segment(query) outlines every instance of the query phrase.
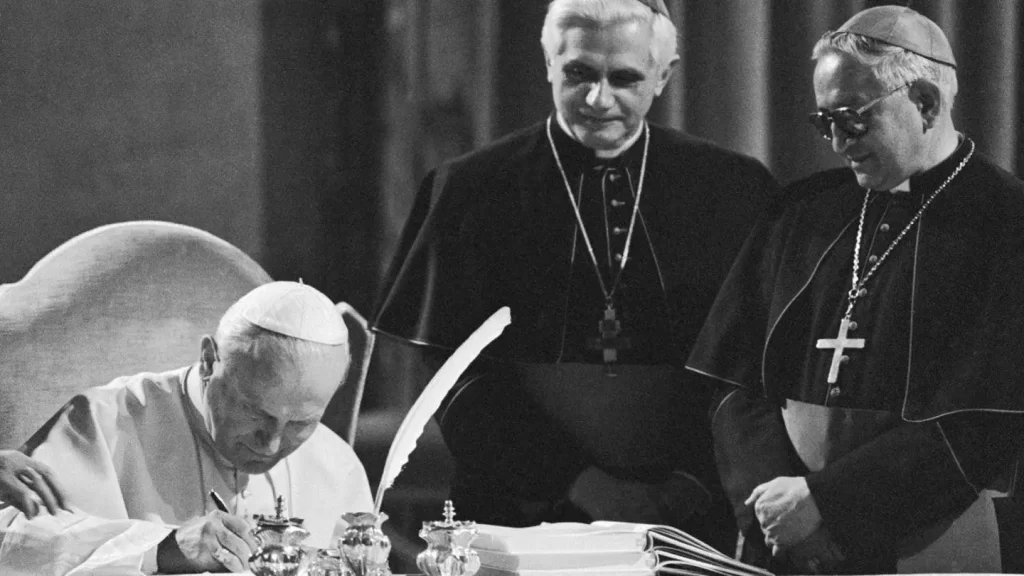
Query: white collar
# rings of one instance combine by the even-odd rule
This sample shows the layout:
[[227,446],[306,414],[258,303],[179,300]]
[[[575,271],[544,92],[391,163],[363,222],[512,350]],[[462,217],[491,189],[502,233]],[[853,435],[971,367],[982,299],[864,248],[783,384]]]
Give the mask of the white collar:
[[[621,146],[613,150],[594,150],[596,156],[600,158],[614,158],[620,155],[631,147],[639,138],[643,131],[641,125],[631,137]],[[560,112],[556,112],[557,121],[564,133],[574,140],[579,141],[569,127],[567,122],[563,117]]]

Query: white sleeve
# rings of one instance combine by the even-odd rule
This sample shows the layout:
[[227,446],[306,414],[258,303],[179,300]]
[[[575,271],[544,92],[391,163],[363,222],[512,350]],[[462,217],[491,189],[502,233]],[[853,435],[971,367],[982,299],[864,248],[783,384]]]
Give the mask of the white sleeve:
[[143,567],[145,558],[152,553],[151,571],[156,572],[156,547],[173,528],[165,525],[138,520],[112,520],[89,515],[79,510],[72,512],[61,511],[58,515],[41,514],[30,520],[15,509],[7,509],[0,517],[2,543],[0,547],[0,573],[7,575],[52,574],[91,574],[98,571],[136,573]]
[[82,574],[102,568],[126,568],[138,572],[150,555],[155,570],[155,547],[174,528],[158,523],[128,519],[127,509],[112,458],[109,444],[116,441],[117,403],[96,402],[84,395],[78,395],[68,403],[35,434],[24,448],[28,454],[49,467],[66,491],[66,501],[75,513],[63,511],[55,516],[45,512],[30,520],[12,507],[0,513],[0,574]]

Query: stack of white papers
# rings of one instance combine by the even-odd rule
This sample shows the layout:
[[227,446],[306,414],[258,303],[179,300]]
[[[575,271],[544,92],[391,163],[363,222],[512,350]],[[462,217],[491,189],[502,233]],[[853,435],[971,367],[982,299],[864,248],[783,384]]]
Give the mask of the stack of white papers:
[[517,528],[489,525],[478,525],[479,533],[472,546],[480,557],[481,568],[477,576],[580,576],[584,574],[646,575],[663,574],[694,576],[771,576],[769,572],[738,562],[680,530],[663,526],[614,522],[595,522],[590,524],[568,523],[543,524],[535,527]]

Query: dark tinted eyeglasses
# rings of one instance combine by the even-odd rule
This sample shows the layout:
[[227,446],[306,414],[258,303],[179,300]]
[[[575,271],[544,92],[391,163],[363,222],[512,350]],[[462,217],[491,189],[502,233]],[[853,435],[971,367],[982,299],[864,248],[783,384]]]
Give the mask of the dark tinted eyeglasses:
[[842,107],[831,111],[824,109],[820,109],[816,112],[809,115],[809,120],[824,139],[832,141],[833,136],[832,124],[834,124],[851,138],[859,138],[868,132],[867,118],[863,114],[886,98],[912,84],[908,83],[898,87],[887,93],[856,109]]

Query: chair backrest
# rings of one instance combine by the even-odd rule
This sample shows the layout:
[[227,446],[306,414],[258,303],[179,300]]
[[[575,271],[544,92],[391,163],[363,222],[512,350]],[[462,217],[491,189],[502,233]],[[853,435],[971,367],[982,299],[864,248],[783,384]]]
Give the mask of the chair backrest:
[[[103,226],[70,239],[43,258],[17,283],[0,285],[0,448],[18,447],[75,393],[124,375],[177,368],[198,360],[200,336],[215,333],[219,318],[239,297],[272,279],[254,260],[226,241],[204,231],[184,225],[154,221],[136,221]],[[363,317],[345,302],[337,304],[349,329],[352,363],[345,384],[332,399],[323,422],[352,445],[374,340]]]
[[374,349],[375,335],[369,328],[367,320],[348,304],[342,301],[336,305],[341,312],[349,332],[349,339],[352,362],[347,375],[345,384],[333,397],[321,421],[354,447],[357,425],[369,364]]
[[20,445],[74,394],[117,377],[145,371],[160,371],[184,366],[198,359],[200,336],[214,333],[219,318],[235,300],[271,278],[256,262],[231,244],[206,232],[183,225],[148,220],[108,225],[82,234],[61,245],[37,263],[21,281],[0,287],[0,447],[12,448]]

